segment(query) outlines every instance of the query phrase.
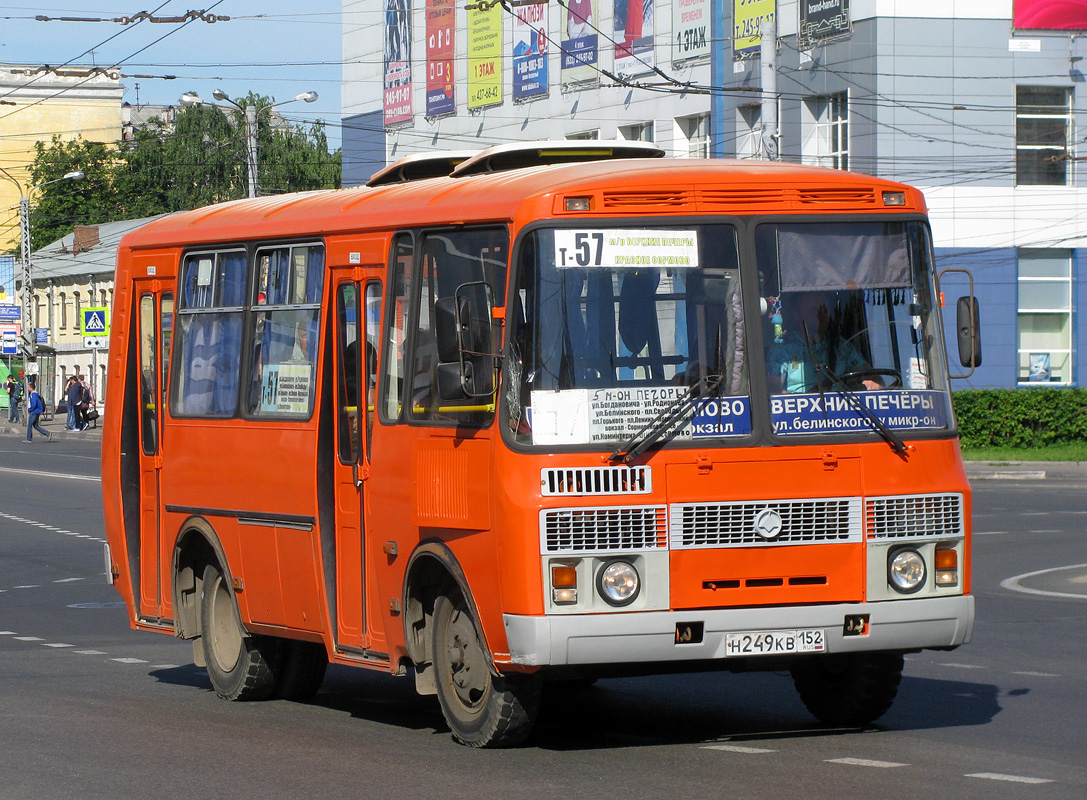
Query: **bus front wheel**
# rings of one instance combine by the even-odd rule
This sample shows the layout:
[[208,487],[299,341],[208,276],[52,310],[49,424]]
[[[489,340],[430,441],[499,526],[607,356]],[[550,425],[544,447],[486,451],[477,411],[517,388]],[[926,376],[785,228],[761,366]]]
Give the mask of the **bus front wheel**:
[[506,747],[518,744],[528,736],[534,723],[540,696],[540,682],[533,677],[513,675],[497,676],[492,671],[489,656],[481,642],[467,603],[458,593],[451,598],[441,594],[435,602],[432,631],[432,648],[437,696],[446,720],[455,739],[470,747]]
[[211,564],[205,568],[201,601],[201,636],[207,671],[213,687],[220,697],[230,700],[260,700],[271,696],[276,687],[274,664],[277,654],[275,640],[248,634],[241,625],[235,602],[226,579],[218,566]]
[[904,665],[903,655],[897,653],[875,652],[860,652],[807,657],[795,663],[791,670],[795,686],[805,706],[822,723],[835,726],[868,724],[883,715],[890,707],[897,693]]

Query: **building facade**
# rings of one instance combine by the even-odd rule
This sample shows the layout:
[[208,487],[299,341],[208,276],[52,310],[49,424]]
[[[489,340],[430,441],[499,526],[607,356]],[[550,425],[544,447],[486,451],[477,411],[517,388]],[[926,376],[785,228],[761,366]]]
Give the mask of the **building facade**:
[[31,193],[30,168],[34,160],[36,142],[49,143],[54,135],[70,140],[80,136],[89,141],[118,142],[121,136],[121,104],[123,89],[118,72],[96,68],[78,67],[56,68],[44,66],[30,67],[6,66],[0,69],[0,141],[3,145],[0,155],[0,166],[11,180],[0,179],[0,209],[8,210],[0,218],[0,252],[13,252],[19,245],[18,208],[20,197]]
[[114,277],[117,249],[122,236],[155,218],[148,218],[89,226],[77,226],[72,233],[33,253],[31,258],[33,283],[32,322],[39,333],[37,354],[50,353],[55,355],[54,397],[59,401],[63,396],[63,389],[69,376],[82,375],[90,385],[95,399],[104,400],[107,380],[108,337],[85,336],[82,327],[83,315],[93,309],[107,309],[103,322],[108,322],[113,303]]
[[[546,3],[457,3],[447,0],[344,1],[344,185],[362,184],[375,170],[404,155],[434,149],[480,148],[520,140],[587,138],[652,140],[677,157],[773,158],[864,172],[922,187],[928,200],[939,267],[970,269],[982,314],[983,364],[955,387],[1087,386],[1087,331],[1079,323],[1087,298],[1080,288],[1087,277],[1087,181],[1076,146],[1084,136],[1084,45],[1074,27],[1087,17],[1087,0],[1055,4],[1032,0],[644,0],[568,0]],[[950,360],[955,364],[954,299],[968,288],[962,273],[947,273],[944,282]],[[775,27],[774,47],[762,45],[761,31]]]

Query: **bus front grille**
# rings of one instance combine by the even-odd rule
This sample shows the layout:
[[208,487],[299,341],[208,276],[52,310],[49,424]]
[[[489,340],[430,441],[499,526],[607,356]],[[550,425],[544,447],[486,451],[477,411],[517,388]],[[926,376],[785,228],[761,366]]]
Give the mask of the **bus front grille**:
[[647,466],[616,466],[606,467],[547,468],[541,469],[541,495],[546,496],[571,495],[598,495],[647,494],[652,492],[651,468]]
[[540,512],[541,545],[543,554],[593,552],[662,550],[667,548],[666,509],[662,506],[644,506],[640,507],[597,507],[548,509]]
[[841,543],[858,543],[862,541],[860,498],[819,498],[719,503],[675,504],[670,507],[670,544],[672,549],[718,548]]
[[961,493],[934,494],[869,497],[866,502],[866,530],[869,539],[887,540],[922,537],[960,537],[964,535],[963,498]]

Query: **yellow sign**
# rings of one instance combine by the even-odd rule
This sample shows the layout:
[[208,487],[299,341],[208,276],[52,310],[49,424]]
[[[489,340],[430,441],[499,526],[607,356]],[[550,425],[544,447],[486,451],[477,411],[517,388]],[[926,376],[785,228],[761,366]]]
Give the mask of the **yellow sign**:
[[478,6],[468,11],[468,97],[467,104],[469,109],[479,109],[502,104],[503,53],[502,48],[504,10],[496,3],[485,10],[481,10]]
[[757,52],[761,44],[761,28],[764,20],[774,19],[776,15],[776,0],[733,0],[733,54],[734,58],[740,57]]

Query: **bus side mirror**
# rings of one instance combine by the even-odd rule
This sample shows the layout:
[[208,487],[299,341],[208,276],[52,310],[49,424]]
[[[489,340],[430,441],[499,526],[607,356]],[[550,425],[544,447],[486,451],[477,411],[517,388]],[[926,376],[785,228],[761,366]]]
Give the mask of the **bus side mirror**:
[[462,284],[457,289],[453,297],[439,298],[435,303],[435,325],[439,362],[437,370],[438,395],[442,400],[451,401],[490,396],[495,390],[495,366],[491,343],[493,323],[493,302],[490,284],[481,281]]
[[980,313],[979,304],[975,296],[959,297],[957,303],[956,326],[958,347],[960,363],[965,367],[973,369],[982,364],[980,329]]

